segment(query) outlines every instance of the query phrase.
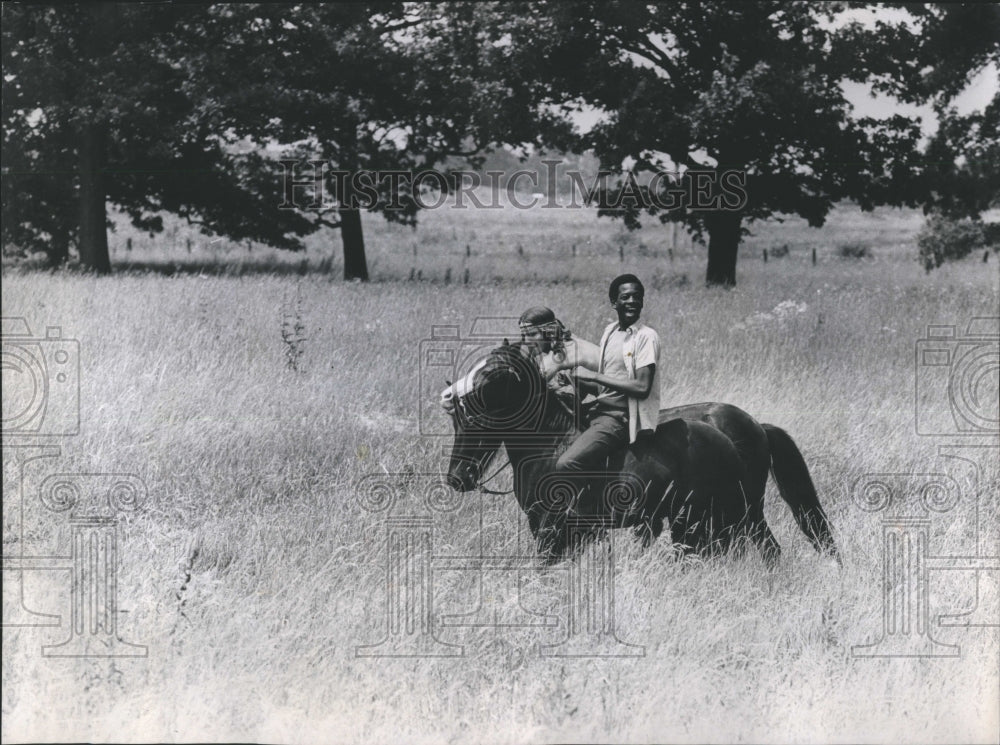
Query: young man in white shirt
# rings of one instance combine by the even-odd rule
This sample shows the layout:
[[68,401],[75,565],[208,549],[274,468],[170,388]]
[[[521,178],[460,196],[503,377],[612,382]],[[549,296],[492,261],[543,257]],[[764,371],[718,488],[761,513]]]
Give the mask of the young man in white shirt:
[[644,299],[644,286],[634,274],[624,274],[614,279],[609,288],[609,297],[619,319],[606,327],[600,343],[600,364],[597,373],[585,367],[577,367],[575,373],[576,380],[598,384],[598,396],[591,410],[589,426],[558,459],[557,470],[568,473],[603,470],[609,454],[635,442],[641,432],[656,430],[660,405],[658,369],[660,341],[657,331],[639,321]]

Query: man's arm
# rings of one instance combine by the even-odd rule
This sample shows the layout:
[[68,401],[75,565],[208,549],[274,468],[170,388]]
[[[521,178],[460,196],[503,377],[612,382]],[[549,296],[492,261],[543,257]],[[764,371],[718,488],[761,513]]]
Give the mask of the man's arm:
[[600,369],[600,346],[579,337],[575,336],[566,344],[562,360],[557,360],[552,352],[545,353],[544,358],[546,371],[552,371],[571,370],[576,367],[584,367],[596,371]]
[[574,375],[578,381],[593,382],[624,394],[635,399],[644,400],[649,396],[652,386],[655,370],[655,364],[650,364],[637,369],[635,379],[612,377],[581,367],[575,370]]

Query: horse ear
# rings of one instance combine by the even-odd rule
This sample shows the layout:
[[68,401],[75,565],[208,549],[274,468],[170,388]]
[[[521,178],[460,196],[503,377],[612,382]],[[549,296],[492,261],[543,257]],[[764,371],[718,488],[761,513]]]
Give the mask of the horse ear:
[[504,337],[502,346],[505,347],[506,347],[510,346],[509,341],[506,337],[505,339]]
[[446,379],[445,382],[447,387],[451,387],[452,386],[452,382],[451,381]]

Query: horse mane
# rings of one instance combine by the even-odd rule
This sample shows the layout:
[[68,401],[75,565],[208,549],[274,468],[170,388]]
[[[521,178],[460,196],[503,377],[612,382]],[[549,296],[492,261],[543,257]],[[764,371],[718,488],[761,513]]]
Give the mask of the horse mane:
[[[490,355],[490,359],[498,359],[510,367],[520,370],[531,377],[530,390],[541,391],[540,402],[542,409],[542,416],[536,431],[550,433],[563,432],[570,436],[574,433],[575,415],[565,405],[548,385],[544,375],[534,361],[521,352],[525,345],[521,342],[506,344],[493,350]],[[489,361],[487,367],[491,366]]]

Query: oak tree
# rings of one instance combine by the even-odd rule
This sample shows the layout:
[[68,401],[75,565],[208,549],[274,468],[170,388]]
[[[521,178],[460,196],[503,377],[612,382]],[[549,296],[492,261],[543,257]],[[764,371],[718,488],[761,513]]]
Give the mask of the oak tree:
[[[587,104],[605,115],[581,143],[593,147],[603,166],[624,180],[608,211],[634,227],[644,213],[683,223],[696,235],[708,233],[707,283],[732,287],[736,281],[737,248],[747,223],[783,213],[799,214],[818,227],[836,202],[852,198],[865,210],[879,204],[917,205],[921,196],[922,174],[917,160],[920,129],[918,121],[900,116],[885,119],[853,118],[842,84],[845,80],[876,84],[884,79],[910,84],[918,79],[919,32],[906,24],[866,26],[836,20],[847,3],[710,2],[644,3],[628,2],[537,2],[520,5],[519,21],[502,28],[519,52],[519,63],[546,78],[538,91],[544,100]],[[660,180],[657,187],[690,195],[699,188],[691,180],[702,180],[708,197],[724,197],[723,175],[739,173],[746,200],[709,199],[706,205],[633,193],[643,172],[678,172],[679,183]]]

